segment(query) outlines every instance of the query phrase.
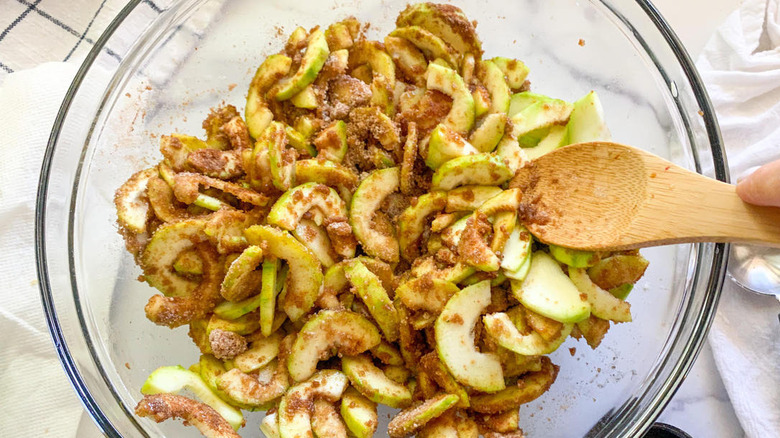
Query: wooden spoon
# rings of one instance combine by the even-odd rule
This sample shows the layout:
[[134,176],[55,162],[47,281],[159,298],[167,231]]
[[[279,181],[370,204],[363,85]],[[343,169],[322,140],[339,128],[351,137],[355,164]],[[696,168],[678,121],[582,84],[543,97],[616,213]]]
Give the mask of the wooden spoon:
[[647,152],[628,146],[607,142],[591,142],[564,147],[542,156],[520,169],[509,186],[522,188],[523,200],[519,211],[521,219],[532,233],[543,242],[576,249],[605,251],[620,250],[677,243],[702,242],[738,242],[780,247],[780,208],[754,206],[745,203],[737,196],[734,186],[693,173]]

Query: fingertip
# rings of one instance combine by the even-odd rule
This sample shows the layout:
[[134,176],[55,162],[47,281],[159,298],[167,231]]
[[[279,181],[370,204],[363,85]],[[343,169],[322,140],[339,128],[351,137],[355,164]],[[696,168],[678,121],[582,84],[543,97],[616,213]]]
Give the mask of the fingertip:
[[736,194],[744,201],[756,205],[780,207],[780,160],[764,165],[755,172],[739,182],[736,187]]
[[742,179],[737,183],[736,190],[737,195],[745,202],[751,203],[755,203],[754,189],[752,181],[750,177],[747,177]]

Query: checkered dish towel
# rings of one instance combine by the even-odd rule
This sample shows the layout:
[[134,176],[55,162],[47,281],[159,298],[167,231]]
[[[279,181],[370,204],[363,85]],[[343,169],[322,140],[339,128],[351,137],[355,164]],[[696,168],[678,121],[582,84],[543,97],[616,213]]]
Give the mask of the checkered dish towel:
[[[12,72],[33,67],[45,62],[72,61],[78,63],[92,47],[103,31],[129,1],[126,0],[0,0],[0,77]],[[150,16],[158,14],[163,10],[160,6],[170,2],[163,0],[143,0],[138,8],[143,8]],[[106,52],[119,63],[120,59],[118,53],[123,53],[125,47],[106,47]]]

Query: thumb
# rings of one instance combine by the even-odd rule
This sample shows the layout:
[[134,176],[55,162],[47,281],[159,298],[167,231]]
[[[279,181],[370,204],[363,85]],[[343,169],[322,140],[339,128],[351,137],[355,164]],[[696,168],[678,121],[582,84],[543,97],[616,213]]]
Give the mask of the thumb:
[[780,207],[780,160],[776,160],[761,167],[752,174],[743,180],[739,182],[736,188],[737,193],[743,201],[757,205]]

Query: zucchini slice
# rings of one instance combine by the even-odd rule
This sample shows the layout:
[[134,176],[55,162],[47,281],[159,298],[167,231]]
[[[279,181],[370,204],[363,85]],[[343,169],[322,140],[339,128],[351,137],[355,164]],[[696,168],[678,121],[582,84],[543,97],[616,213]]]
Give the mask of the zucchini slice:
[[397,348],[386,340],[382,340],[382,342],[371,350],[372,355],[383,363],[388,365],[399,366],[403,366],[404,364],[403,358]]
[[407,387],[391,380],[386,376],[382,370],[373,365],[370,359],[362,354],[358,356],[346,356],[342,357],[342,369],[354,387],[369,399],[375,402],[387,405],[394,408],[401,408],[409,405],[412,395]]
[[391,266],[384,262],[370,257],[360,256],[350,260],[345,260],[334,265],[326,271],[323,282],[323,293],[327,293],[335,295],[339,293],[348,286],[348,280],[344,270],[347,265],[355,261],[359,261],[381,280],[382,285],[385,290],[394,290],[396,286],[396,280]]
[[353,195],[350,207],[350,223],[356,237],[367,254],[392,263],[399,262],[399,245],[393,233],[388,230],[378,230],[374,225],[373,217],[386,196],[398,190],[400,182],[400,172],[398,167],[373,171],[362,181]]
[[230,423],[223,418],[218,412],[204,404],[183,396],[171,394],[154,394],[145,396],[137,404],[134,411],[139,417],[149,417],[157,423],[173,418],[182,419],[185,426],[194,425],[203,436],[213,438],[241,438]]
[[495,57],[490,60],[503,72],[507,83],[512,90],[517,90],[522,88],[530,70],[522,61],[503,57]]
[[487,235],[492,231],[492,227],[487,217],[482,213],[478,211],[467,219],[464,230],[461,234],[458,244],[458,253],[462,262],[469,264],[479,270],[489,272],[493,272],[498,270],[500,266],[500,259],[486,242]]
[[117,212],[117,217],[119,225],[123,228],[131,232],[139,234],[146,232],[147,227],[147,222],[150,217],[150,208],[149,201],[147,197],[147,188],[149,180],[158,174],[157,168],[150,168],[138,172],[131,176],[115,193],[114,202]]
[[522,225],[516,225],[503,248],[501,266],[505,271],[514,272],[518,271],[523,264],[529,259],[532,251],[533,238],[529,231]]
[[634,284],[643,276],[649,264],[648,260],[640,255],[629,255],[617,254],[603,259],[588,269],[588,274],[594,283],[603,289],[610,290],[628,284]]
[[357,176],[344,166],[332,161],[318,159],[314,159],[300,160],[296,162],[296,181],[301,184],[312,182],[323,184],[333,187],[344,187],[352,191],[357,185]]
[[318,106],[318,101],[316,93],[312,84],[309,84],[299,92],[292,97],[290,101],[294,106],[298,108],[309,109],[316,109]]
[[587,300],[591,307],[591,313],[595,316],[607,320],[618,322],[630,322],[632,318],[630,311],[630,304],[618,298],[594,284],[584,269],[576,268],[569,268],[569,276],[579,292],[587,296]]
[[261,370],[273,369],[273,374],[270,379],[264,378],[261,382],[260,375],[248,374],[243,372],[237,368],[233,368],[217,377],[216,386],[231,399],[245,406],[262,407],[284,395],[290,385],[286,362],[292,343],[292,336],[287,335],[281,342],[278,357]]
[[348,147],[347,140],[347,132],[346,123],[342,120],[336,120],[324,128],[315,138],[313,142],[317,150],[317,157],[323,158],[338,163],[342,162],[347,152]]
[[359,260],[354,260],[343,268],[347,277],[354,287],[354,292],[360,297],[362,302],[368,307],[369,312],[384,334],[387,341],[392,342],[396,341],[398,337],[398,316],[392,302],[378,277],[374,274]]
[[246,373],[252,372],[264,367],[278,356],[279,354],[282,335],[278,333],[274,333],[270,336],[253,341],[249,349],[238,355],[233,359],[235,367]]
[[567,126],[557,125],[550,127],[549,132],[536,146],[523,149],[528,160],[533,160],[558,148],[569,144]]
[[424,231],[426,219],[433,214],[442,211],[446,206],[447,200],[447,196],[446,192],[440,191],[432,191],[417,198],[417,202],[403,211],[397,218],[399,247],[402,255],[405,259],[411,261],[418,257],[420,253],[419,240]]
[[302,154],[306,154],[313,157],[317,156],[317,150],[309,141],[307,137],[302,133],[290,126],[285,126],[285,132],[288,144],[297,150]]
[[288,367],[291,377],[297,381],[306,380],[314,374],[318,362],[328,358],[337,352],[341,355],[352,355],[359,354],[376,346],[380,343],[381,337],[376,327],[368,320],[359,314],[349,311],[322,310],[304,324],[297,337],[288,360]]
[[196,395],[202,402],[210,406],[216,411],[236,430],[244,424],[244,419],[241,411],[231,406],[218,397],[216,393],[210,389],[199,375],[180,366],[165,366],[159,368],[150,374],[141,389],[142,394],[147,395],[164,393],[174,394],[186,388]]
[[451,159],[463,156],[477,154],[479,151],[465,140],[462,136],[444,124],[440,124],[431,132],[428,147],[427,154],[425,158],[426,165],[435,170],[443,164]]
[[520,202],[522,198],[522,192],[516,188],[504,190],[502,192],[484,202],[477,210],[479,212],[489,217],[502,213],[515,213],[520,206]]
[[430,63],[426,72],[426,85],[429,90],[436,90],[448,95],[453,99],[452,108],[442,123],[461,135],[467,135],[473,126],[475,119],[475,109],[474,98],[461,77],[456,71],[433,63]]
[[453,408],[459,400],[458,395],[448,394],[440,394],[412,407],[407,408],[396,415],[390,422],[388,426],[388,434],[390,438],[403,438],[416,433],[431,420],[439,416],[449,409]]
[[266,128],[273,120],[273,114],[268,107],[264,97],[267,90],[272,87],[274,83],[281,79],[288,74],[292,64],[292,60],[288,57],[280,54],[276,54],[268,57],[258,68],[249,87],[245,110],[245,117],[247,126],[252,137],[258,138]]
[[511,134],[513,138],[517,138],[521,146],[526,147],[534,147],[548,133],[551,126],[558,125],[564,125],[569,121],[569,117],[573,109],[573,105],[564,101],[556,99],[551,99],[535,103],[524,109],[517,114],[511,117],[512,127]]
[[311,309],[318,295],[323,277],[319,260],[301,243],[287,232],[269,226],[255,225],[245,230],[245,234],[250,244],[259,245],[265,244],[267,253],[273,256],[287,261],[289,268],[289,272],[287,280],[287,293],[282,303],[282,308],[292,321],[297,321]]
[[471,405],[470,409],[475,412],[490,414],[497,414],[512,409],[517,409],[520,405],[531,402],[546,392],[555,380],[558,373],[558,367],[552,363],[548,357],[542,357],[542,370],[526,374],[514,385],[503,390],[493,394],[477,395],[471,397]]
[[403,194],[407,195],[411,194],[413,187],[412,188],[415,161],[416,161],[418,153],[418,134],[416,122],[408,122],[407,129],[407,135],[403,150],[403,155],[400,173],[400,189]]
[[467,414],[463,411],[449,410],[428,422],[417,434],[417,438],[478,438],[480,433],[477,423]]
[[479,55],[482,51],[480,41],[476,34],[475,27],[465,14],[457,7],[445,4],[425,3],[418,3],[410,5],[399,14],[396,21],[398,27],[404,26],[417,25],[436,35],[461,54],[472,53]]
[[461,383],[484,392],[494,392],[502,390],[505,386],[501,364],[497,357],[490,353],[480,353],[476,348],[473,330],[481,313],[491,303],[491,289],[489,281],[484,281],[459,291],[447,302],[444,309],[437,319],[435,325],[436,350],[440,358],[455,379]]
[[440,313],[449,299],[460,290],[455,284],[451,282],[431,277],[430,275],[425,275],[408,281],[399,286],[395,293],[398,298],[403,302],[405,306],[413,310],[421,310],[430,312],[436,314]]
[[300,185],[288,190],[275,202],[267,216],[267,223],[290,231],[295,230],[304,214],[315,207],[328,218],[347,217],[347,210],[346,205],[335,190],[325,185],[313,182]]
[[202,275],[203,271],[203,263],[198,254],[197,251],[191,249],[183,252],[179,255],[173,265],[173,268],[178,274],[188,276],[195,276]]
[[341,400],[340,411],[341,415],[344,420],[349,432],[357,438],[371,438],[376,431],[378,424],[377,404],[364,396],[352,387],[349,387],[344,393]]
[[581,297],[581,292],[563,271],[559,264],[547,254],[541,251],[536,251],[531,256],[530,269],[524,281],[520,282],[515,281],[511,282],[513,295],[525,306],[537,313],[557,321],[565,323],[577,322],[587,318],[591,312],[591,304]]
[[334,404],[324,400],[319,399],[315,399],[313,403],[311,425],[314,435],[318,438],[347,438],[347,429]]
[[431,352],[420,358],[420,367],[426,373],[447,393],[457,395],[460,399],[457,405],[460,408],[469,408],[469,395],[465,390],[453,377],[439,359],[435,352]]
[[600,256],[598,252],[571,249],[552,244],[549,245],[550,255],[559,262],[573,268],[588,268],[597,264],[600,260]]
[[386,36],[384,42],[386,50],[402,73],[417,86],[425,86],[425,80],[424,75],[428,64],[423,53],[412,43],[408,40],[403,38],[391,36]]
[[512,322],[506,313],[495,313],[483,316],[483,321],[486,333],[490,336],[501,346],[522,355],[531,356],[549,354],[556,350],[566,339],[570,334],[574,326],[573,323],[564,324],[559,336],[549,341],[545,339],[538,333],[533,331],[527,335],[521,334]]
[[318,28],[309,35],[307,48],[301,60],[300,67],[292,77],[283,80],[269,91],[268,94],[278,101],[288,100],[300,92],[315,80],[326,61],[330,52],[327,43],[324,32]]
[[313,436],[311,420],[311,408],[315,399],[319,399],[331,402],[337,401],[346,389],[349,383],[346,376],[341,372],[333,370],[322,370],[306,381],[293,386],[281,399],[278,412],[279,430],[281,438],[300,438]]
[[182,252],[192,249],[197,244],[207,239],[203,231],[206,221],[199,219],[191,219],[161,226],[155,231],[141,256],[141,265],[144,271],[144,278],[148,284],[162,292],[165,296],[174,297],[187,296],[197,287],[197,283],[175,273],[173,265]]
[[334,251],[329,238],[323,227],[317,225],[314,221],[306,219],[301,219],[296,227],[292,232],[294,236],[308,248],[318,259],[324,268],[328,268],[336,263],[337,254]]
[[504,135],[507,122],[507,116],[502,113],[493,113],[485,116],[480,124],[472,132],[469,138],[470,144],[480,152],[491,152],[496,149],[497,145]]
[[383,50],[381,43],[374,41],[362,40],[355,43],[349,52],[349,68],[353,69],[361,65],[367,64],[374,73],[381,75],[389,81],[389,85],[393,86],[396,80],[395,69],[395,65],[391,56]]
[[603,109],[598,96],[595,91],[592,91],[584,97],[574,102],[573,107],[567,127],[570,143],[573,144],[584,142],[599,141],[607,141],[611,140],[611,134],[605,123]]
[[491,61],[487,60],[477,62],[477,78],[484,84],[490,95],[490,105],[489,112],[492,113],[506,114],[509,109],[510,99],[510,90],[503,73],[499,67]]
[[260,424],[260,431],[264,434],[266,438],[280,438],[278,416],[277,412],[272,412],[264,417]]
[[409,41],[416,47],[424,53],[426,58],[430,61],[441,59],[446,62],[449,66],[454,67],[458,66],[458,55],[440,38],[422,27],[415,25],[396,28],[388,36],[403,38]]
[[524,165],[529,161],[524,148],[521,148],[516,138],[512,134],[507,132],[496,147],[495,154],[499,156],[509,168],[513,175]]
[[263,259],[263,251],[261,247],[252,245],[245,249],[230,265],[223,280],[220,293],[227,300],[233,302],[238,302],[254,294],[260,285],[261,277],[261,272],[255,270],[261,263]]
[[451,159],[437,169],[433,176],[432,185],[433,189],[444,190],[449,190],[462,185],[500,185],[512,178],[514,174],[510,168],[500,157],[490,153],[480,153]]
[[282,123],[273,121],[266,129],[258,140],[258,144],[262,147],[267,148],[270,168],[271,181],[276,188],[284,191],[295,185],[295,154],[293,150],[287,148],[288,141],[285,127]]
[[287,270],[282,271],[281,275],[279,275],[279,260],[273,256],[265,259],[262,266],[262,275],[259,308],[260,306],[260,314],[261,332],[263,336],[270,336],[273,330],[276,308],[276,297],[280,293],[285,282],[286,282]]
[[488,200],[494,197],[502,192],[501,187],[491,186],[469,185],[471,186],[464,186],[453,189],[447,192],[447,205],[445,211],[449,212],[468,211],[472,211],[477,209]]
[[525,90],[524,92],[520,92],[513,95],[510,100],[510,105],[508,115],[510,118],[514,116],[532,105],[541,102],[549,102],[555,100],[554,98]]

